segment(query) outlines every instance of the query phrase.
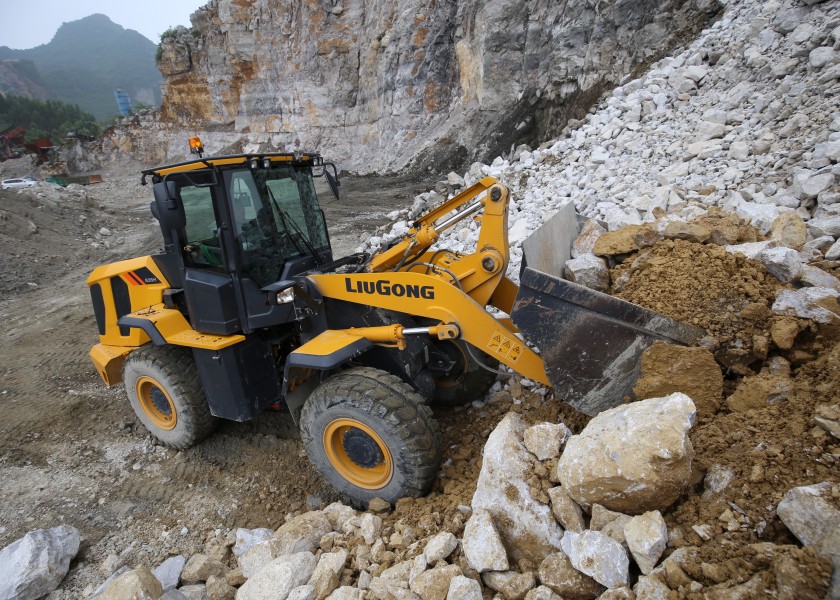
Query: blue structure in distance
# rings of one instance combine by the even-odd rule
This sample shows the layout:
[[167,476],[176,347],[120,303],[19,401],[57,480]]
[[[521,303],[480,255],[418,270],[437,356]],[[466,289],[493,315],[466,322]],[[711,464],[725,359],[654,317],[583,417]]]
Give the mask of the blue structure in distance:
[[115,99],[116,99],[120,114],[123,116],[127,116],[131,113],[132,109],[131,102],[129,97],[127,93],[119,89],[114,92]]

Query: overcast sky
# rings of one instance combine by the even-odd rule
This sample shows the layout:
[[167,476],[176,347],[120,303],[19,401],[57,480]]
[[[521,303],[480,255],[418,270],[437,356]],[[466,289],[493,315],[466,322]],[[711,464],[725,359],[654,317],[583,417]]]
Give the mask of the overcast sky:
[[0,46],[8,46],[14,49],[28,49],[49,42],[62,23],[77,20],[95,13],[105,14],[114,22],[128,29],[136,30],[156,44],[159,40],[160,34],[170,27],[178,25],[190,26],[189,15],[199,7],[206,4],[207,0],[0,0]]

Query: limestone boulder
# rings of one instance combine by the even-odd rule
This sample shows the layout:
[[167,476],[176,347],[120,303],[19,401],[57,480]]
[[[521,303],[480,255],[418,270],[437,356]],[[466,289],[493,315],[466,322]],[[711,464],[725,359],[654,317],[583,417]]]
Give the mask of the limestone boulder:
[[772,311],[777,314],[795,316],[800,318],[811,319],[824,324],[832,322],[836,317],[836,310],[825,308],[825,304],[833,302],[835,307],[840,293],[834,289],[818,287],[811,287],[794,290],[783,289],[777,296],[772,306]]
[[629,585],[629,561],[626,551],[621,544],[605,534],[596,531],[588,530],[580,534],[573,532],[567,532],[563,539],[562,546],[573,567],[589,576],[602,585],[609,588]]
[[458,543],[455,535],[450,532],[442,532],[432,537],[427,543],[424,549],[423,555],[428,565],[433,565],[449,556],[455,549]]
[[524,443],[526,448],[540,460],[548,460],[559,456],[560,450],[565,443],[572,435],[571,431],[564,423],[540,423],[528,428],[524,432]]
[[559,548],[563,531],[553,518],[549,506],[531,497],[529,481],[535,460],[523,443],[524,428],[518,415],[509,412],[490,435],[484,449],[482,465],[472,502],[473,512],[486,511],[491,515],[507,551],[514,560],[526,558],[537,564],[545,555]]
[[124,573],[116,578],[97,596],[97,600],[157,600],[164,593],[159,581],[148,568],[140,568]]
[[274,545],[278,555],[291,554],[302,552],[313,552],[318,548],[321,537],[328,533],[334,531],[329,519],[322,511],[310,511],[294,518],[283,524],[274,534]]
[[328,597],[329,600],[362,600],[363,596],[363,591],[353,586],[342,586],[333,591]]
[[598,291],[608,292],[610,283],[610,276],[606,261],[593,253],[588,253],[572,259],[565,262],[565,272],[568,280]]
[[254,545],[262,541],[269,539],[274,534],[273,530],[266,528],[252,529],[238,528],[235,534],[236,540],[233,549],[233,554],[237,557],[241,555]]
[[643,400],[604,411],[592,419],[582,432],[569,440],[557,466],[557,478],[570,497],[585,508],[597,503],[613,510],[628,514],[639,514],[651,510],[665,510],[683,493],[689,482],[694,451],[688,435],[696,416],[696,407],[687,395],[677,392],[665,397]]
[[462,541],[462,548],[469,567],[480,573],[488,571],[506,571],[509,567],[506,551],[500,536],[493,522],[493,518],[487,510],[480,509],[473,512],[465,526]]
[[665,549],[668,540],[667,529],[664,519],[659,511],[652,511],[633,517],[624,525],[623,530],[627,546],[634,560],[644,575],[648,575],[652,572]]
[[479,582],[473,579],[461,575],[457,575],[450,580],[450,585],[447,593],[446,600],[482,600],[481,586]]
[[311,552],[302,552],[293,554],[281,556],[271,562],[243,584],[237,593],[237,600],[286,600],[289,594],[294,588],[306,584],[317,565],[317,558]]
[[184,556],[178,555],[167,559],[152,571],[153,573],[160,582],[164,592],[166,592],[177,587],[179,583],[181,575],[187,561]]
[[607,231],[594,219],[588,219],[583,225],[577,238],[573,244],[571,251],[572,258],[576,258],[585,254],[592,253],[595,244],[599,236]]
[[513,571],[507,571],[505,572],[487,572],[482,575],[482,580],[487,586],[500,594],[506,600],[523,600],[529,591],[535,587],[536,579],[532,572],[520,573]]
[[826,481],[815,485],[797,487],[788,491],[778,505],[777,514],[788,529],[806,546],[812,546],[818,552],[832,560],[833,570],[829,597],[840,597],[840,511],[836,506],[836,499],[840,492],[840,485]]
[[525,600],[562,600],[561,597],[548,587],[542,585],[529,590],[525,597]]
[[0,598],[12,598],[26,600],[40,598],[56,589],[69,570],[70,561],[77,555],[80,543],[80,534],[76,528],[63,525],[49,529],[38,529],[11,543],[0,551]]
[[338,587],[340,580],[341,573],[347,561],[348,553],[345,549],[340,549],[336,551],[322,554],[309,581],[310,584],[314,586],[315,595],[318,600],[323,600]]
[[586,528],[581,507],[573,500],[569,496],[561,486],[550,488],[547,492],[551,502],[552,513],[559,524],[565,529],[571,530],[580,533]]
[[442,565],[430,570],[426,571],[413,580],[410,585],[410,590],[415,593],[423,600],[445,600],[447,596],[450,585],[453,578],[463,574],[460,568],[456,565]]
[[599,595],[605,588],[588,575],[575,568],[565,552],[556,552],[546,556],[539,566],[539,579],[541,583],[549,588],[565,599],[572,600],[591,600]]
[[764,250],[759,254],[758,258],[766,267],[768,272],[783,283],[788,283],[799,277],[802,269],[802,264],[799,252],[791,248],[785,247],[777,247]]

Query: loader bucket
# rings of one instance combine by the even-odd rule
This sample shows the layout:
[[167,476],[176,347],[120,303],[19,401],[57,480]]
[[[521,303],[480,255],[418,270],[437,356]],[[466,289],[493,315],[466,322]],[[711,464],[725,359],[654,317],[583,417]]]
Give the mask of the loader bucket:
[[[585,287],[562,278],[564,248],[569,239],[570,219],[576,218],[572,209],[562,211],[524,243],[525,259],[520,277],[520,287],[511,315],[513,322],[529,342],[537,345],[544,361],[546,373],[558,397],[587,415],[593,416],[602,411],[622,404],[628,396],[633,397],[632,389],[640,376],[642,352],[657,340],[684,345],[694,344],[704,335],[703,331],[634,304]],[[541,271],[528,261],[530,245],[537,239],[544,246],[547,239],[554,240],[556,258],[546,260],[544,251],[538,261]]]

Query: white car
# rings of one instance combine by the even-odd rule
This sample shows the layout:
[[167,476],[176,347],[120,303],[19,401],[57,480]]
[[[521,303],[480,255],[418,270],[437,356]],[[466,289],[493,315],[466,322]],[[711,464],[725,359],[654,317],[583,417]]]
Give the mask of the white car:
[[29,178],[10,178],[12,179],[7,179],[0,182],[0,186],[2,189],[19,188],[30,187],[36,185],[37,181],[33,179]]

